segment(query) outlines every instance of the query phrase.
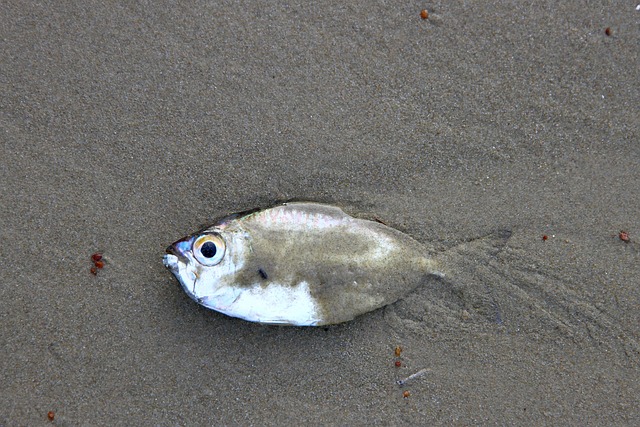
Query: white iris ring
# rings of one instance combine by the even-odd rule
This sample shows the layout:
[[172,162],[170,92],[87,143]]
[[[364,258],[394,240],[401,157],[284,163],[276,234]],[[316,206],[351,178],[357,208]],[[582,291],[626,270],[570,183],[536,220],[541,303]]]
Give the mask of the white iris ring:
[[195,259],[201,264],[205,266],[212,266],[220,263],[224,256],[226,247],[225,243],[221,236],[217,234],[203,234],[194,241],[192,249]]

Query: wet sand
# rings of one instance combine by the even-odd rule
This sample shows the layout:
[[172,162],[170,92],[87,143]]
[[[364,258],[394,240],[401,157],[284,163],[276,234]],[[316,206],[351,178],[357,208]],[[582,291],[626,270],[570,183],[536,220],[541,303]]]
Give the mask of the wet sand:
[[[0,5],[1,175],[0,212],[1,425],[51,425],[46,413],[54,411],[54,425],[640,425],[640,285],[639,11],[629,2],[532,3],[499,1],[481,6],[447,2],[294,4],[187,2],[153,4],[13,2]],[[222,215],[291,198],[335,203],[352,211],[371,214],[446,254],[451,267],[445,279],[429,281],[399,302],[345,324],[324,328],[294,328],[255,325],[206,310],[190,300],[161,262],[166,245]],[[92,275],[91,253],[103,252],[106,266]],[[401,387],[395,382],[423,369],[429,371]],[[619,239],[620,230],[629,231],[630,242]],[[429,9],[429,20],[419,18],[422,8]]]

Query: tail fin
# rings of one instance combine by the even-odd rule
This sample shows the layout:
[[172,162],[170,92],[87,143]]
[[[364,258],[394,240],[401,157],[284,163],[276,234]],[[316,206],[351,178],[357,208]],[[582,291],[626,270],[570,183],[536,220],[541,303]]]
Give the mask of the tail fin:
[[472,271],[481,266],[495,262],[498,255],[504,248],[512,234],[511,230],[506,229],[502,229],[483,236],[470,239],[462,242],[438,254],[434,257],[438,268],[436,275],[449,279],[454,278],[461,273],[461,270]]
[[554,268],[548,259],[542,258],[528,247],[526,233],[510,241],[512,234],[510,230],[500,230],[487,235],[460,243],[436,255],[433,260],[442,272],[443,280],[433,280],[418,288],[415,294],[389,307],[384,316],[390,325],[403,333],[429,334],[437,332],[458,333],[471,330],[482,333],[498,330],[506,333],[525,334],[552,340],[570,339],[585,345],[589,342],[599,348],[604,345],[623,350],[623,354],[636,365],[640,359],[640,342],[634,330],[605,306],[598,306],[581,281],[581,276]]

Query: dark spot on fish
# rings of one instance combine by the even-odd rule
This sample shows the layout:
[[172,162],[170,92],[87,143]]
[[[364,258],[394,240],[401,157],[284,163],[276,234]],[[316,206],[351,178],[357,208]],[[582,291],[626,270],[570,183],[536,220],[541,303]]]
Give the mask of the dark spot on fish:
[[262,279],[266,280],[268,277],[267,273],[261,268],[259,268],[258,271]]

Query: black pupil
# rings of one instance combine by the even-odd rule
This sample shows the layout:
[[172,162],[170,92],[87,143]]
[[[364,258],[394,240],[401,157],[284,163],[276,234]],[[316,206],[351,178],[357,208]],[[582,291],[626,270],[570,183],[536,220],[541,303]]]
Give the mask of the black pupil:
[[202,255],[206,258],[210,258],[214,257],[217,251],[216,245],[212,242],[205,242],[202,246],[200,251]]

